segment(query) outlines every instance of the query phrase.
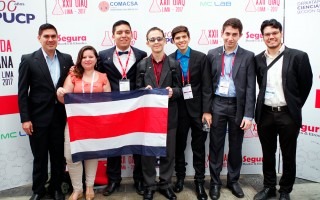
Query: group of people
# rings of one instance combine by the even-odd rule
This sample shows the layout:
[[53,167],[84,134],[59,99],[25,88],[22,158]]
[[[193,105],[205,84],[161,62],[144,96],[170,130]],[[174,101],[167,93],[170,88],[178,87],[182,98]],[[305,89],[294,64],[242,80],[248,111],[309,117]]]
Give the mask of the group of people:
[[[33,53],[22,56],[19,71],[18,96],[22,128],[29,136],[31,149],[34,157],[33,166],[33,194],[30,200],[40,200],[46,193],[45,185],[48,179],[48,151],[50,155],[51,173],[48,192],[56,200],[65,199],[61,189],[61,184],[66,162],[72,182],[73,192],[68,199],[82,199],[85,190],[85,200],[95,199],[93,187],[98,161],[94,159],[74,163],[71,158],[69,134],[64,107],[64,95],[71,92],[80,93],[123,91],[142,89],[164,88],[168,90],[168,126],[166,147],[167,155],[160,158],[159,179],[156,179],[156,156],[133,155],[134,161],[133,179],[136,192],[146,200],[153,199],[154,192],[158,191],[168,199],[177,200],[176,193],[183,191],[186,173],[185,152],[189,130],[191,128],[195,192],[199,200],[209,199],[204,187],[205,177],[205,142],[209,133],[209,154],[210,182],[209,195],[212,200],[219,199],[222,185],[220,174],[223,166],[224,148],[226,133],[229,141],[227,187],[237,198],[244,198],[244,193],[239,183],[242,160],[242,147],[244,131],[250,128],[254,117],[257,124],[263,155],[264,188],[254,196],[254,200],[262,200],[276,196],[276,180],[275,157],[278,135],[283,159],[283,173],[279,183],[280,187],[279,191],[281,200],[289,199],[295,179],[296,167],[296,153],[297,139],[302,121],[301,110],[309,94],[312,84],[312,71],[307,53],[286,47],[282,42],[282,24],[274,19],[263,21],[260,29],[267,49],[258,55],[239,46],[238,42],[242,35],[243,26],[238,18],[229,18],[222,26],[221,34],[223,45],[209,51],[207,55],[189,47],[190,33],[186,26],[177,26],[172,31],[172,40],[178,49],[168,56],[164,51],[166,40],[163,30],[158,27],[151,27],[146,34],[146,44],[152,50],[148,58],[146,52],[130,46],[132,35],[130,23],[123,20],[115,22],[112,28],[112,37],[115,42],[114,47],[98,52],[91,46],[85,46],[80,49],[75,66],[70,55],[62,53],[56,49],[58,36],[56,28],[50,24],[44,24],[39,27],[38,39],[42,47]],[[121,180],[121,157],[108,157],[107,174],[109,181],[108,186],[102,192],[107,197],[119,189]],[[259,87],[259,93],[256,101],[256,79]],[[176,181],[172,186],[172,177],[176,171]],[[85,187],[83,187],[83,170],[85,170]],[[211,130],[202,129],[206,124]]]

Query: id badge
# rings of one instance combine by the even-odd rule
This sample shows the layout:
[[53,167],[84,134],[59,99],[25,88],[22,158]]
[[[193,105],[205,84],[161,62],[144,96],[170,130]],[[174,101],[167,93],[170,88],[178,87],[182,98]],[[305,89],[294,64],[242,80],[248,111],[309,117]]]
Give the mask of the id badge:
[[184,99],[192,99],[193,97],[192,91],[191,84],[188,84],[182,88],[183,94]]
[[230,82],[227,80],[222,80],[220,81],[219,92],[221,94],[228,95],[228,93]]
[[274,98],[275,94],[275,88],[273,87],[267,86],[266,89],[265,95],[265,99],[271,100],[270,99]]
[[120,92],[126,91],[130,91],[130,80],[128,79],[121,79],[123,80],[119,80],[119,88]]

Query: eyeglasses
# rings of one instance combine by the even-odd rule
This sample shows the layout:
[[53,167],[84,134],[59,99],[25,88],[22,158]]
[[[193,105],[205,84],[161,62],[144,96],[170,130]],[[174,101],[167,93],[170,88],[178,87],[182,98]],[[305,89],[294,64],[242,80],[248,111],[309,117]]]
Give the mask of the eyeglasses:
[[153,42],[157,41],[160,42],[164,40],[164,37],[156,37],[158,38],[151,37],[153,38],[149,38],[148,41],[153,43]]
[[267,33],[262,34],[266,37],[270,37],[271,35],[274,36],[278,35],[280,32],[278,31],[274,31],[276,32],[268,33]]

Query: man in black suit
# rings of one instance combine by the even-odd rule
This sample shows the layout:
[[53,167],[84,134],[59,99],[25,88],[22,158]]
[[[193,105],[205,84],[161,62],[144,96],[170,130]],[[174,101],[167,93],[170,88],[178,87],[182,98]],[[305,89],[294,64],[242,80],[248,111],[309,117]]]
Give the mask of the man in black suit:
[[62,86],[70,68],[73,64],[71,56],[60,52],[56,49],[58,41],[58,36],[56,28],[50,24],[44,24],[39,27],[38,35],[38,39],[42,46],[40,49],[30,54],[22,56],[19,68],[18,95],[18,101],[22,126],[23,130],[29,135],[31,149],[34,157],[33,166],[33,187],[32,185],[33,194],[30,200],[37,200],[43,197],[46,192],[45,185],[48,179],[48,151],[50,155],[51,173],[49,191],[55,199],[65,199],[61,191],[61,186],[63,174],[65,169],[64,150],[64,130],[66,122],[66,115],[64,105],[57,100],[56,93],[57,88]]
[[212,96],[212,86],[210,72],[210,67],[205,54],[195,50],[191,49],[188,45],[190,41],[190,34],[188,28],[184,26],[176,26],[171,32],[172,38],[174,43],[178,49],[169,56],[179,61],[182,72],[182,79],[183,95],[178,100],[178,125],[176,138],[176,150],[175,167],[177,180],[174,189],[175,192],[182,192],[184,184],[184,179],[186,175],[185,152],[190,126],[192,131],[191,134],[192,138],[191,145],[193,153],[193,165],[195,172],[194,181],[196,188],[197,198],[200,200],[207,200],[207,195],[204,188],[205,168],[205,143],[208,133],[202,130],[203,123],[206,122],[210,128],[212,120],[211,112]]
[[224,146],[226,133],[228,132],[229,148],[227,168],[228,169],[227,180],[227,186],[237,198],[241,198],[245,197],[243,191],[238,182],[240,176],[240,172],[242,164],[242,147],[244,131],[251,127],[254,115],[255,97],[255,84],[256,86],[254,59],[254,53],[244,49],[238,45],[238,41],[241,37],[243,28],[241,21],[236,18],[229,18],[223,25],[221,33],[224,45],[208,52],[208,57],[211,64],[212,72],[214,99],[212,108],[213,110],[209,149],[210,159],[210,164],[211,186],[209,192],[211,199],[219,199],[220,195],[220,191],[222,183],[220,179],[220,175],[223,165]]
[[159,192],[164,195],[168,199],[174,200],[177,198],[171,188],[171,180],[174,169],[175,144],[178,114],[177,101],[176,101],[181,95],[181,73],[179,63],[174,59],[167,56],[164,52],[164,46],[166,43],[166,39],[163,31],[159,27],[150,28],[146,34],[147,44],[151,49],[152,52],[150,56],[137,64],[137,80],[136,78],[137,88],[144,88],[148,89],[157,88],[163,88],[167,89],[169,93],[168,116],[168,127],[166,149],[167,153],[167,157],[160,157],[159,173],[159,183],[156,182],[156,157],[152,156],[141,156],[144,180],[146,185],[146,189],[144,193],[144,200],[152,200],[154,192],[159,186]]
[[297,140],[302,122],[302,108],[309,94],[312,84],[313,75],[307,53],[286,47],[281,41],[282,36],[282,27],[281,23],[274,19],[263,21],[260,29],[267,49],[255,57],[257,80],[259,87],[259,93],[256,106],[256,113],[255,118],[263,153],[263,161],[264,189],[255,195],[254,200],[264,200],[270,197],[276,196],[276,182],[277,180],[275,167],[276,163],[275,155],[277,147],[277,137],[279,134],[279,139],[283,163],[283,173],[279,183],[280,187],[279,191],[281,200],[291,199],[289,194],[292,190],[296,174],[296,154]]
[[[140,50],[131,46],[130,45],[132,38],[132,33],[130,24],[127,21],[121,20],[114,23],[112,29],[112,37],[115,42],[115,46],[109,49],[104,50],[99,52],[99,60],[98,65],[99,71],[106,73],[108,77],[111,87],[111,91],[128,91],[136,89],[136,64],[145,57],[147,56],[146,52]],[[107,187],[103,190],[103,195],[108,196],[112,194],[120,185],[121,179],[121,155],[116,157],[108,157],[107,171],[106,171],[108,178],[109,182]],[[134,162],[135,164],[133,172],[134,185],[138,194],[142,195],[144,191],[142,170],[141,163],[141,159],[140,155],[133,155]]]

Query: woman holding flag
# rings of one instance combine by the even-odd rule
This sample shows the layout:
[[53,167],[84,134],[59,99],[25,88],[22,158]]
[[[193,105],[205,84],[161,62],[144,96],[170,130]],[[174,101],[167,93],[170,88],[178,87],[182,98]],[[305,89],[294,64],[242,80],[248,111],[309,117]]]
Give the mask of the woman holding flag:
[[[58,88],[57,92],[58,100],[64,104],[64,95],[67,93],[81,93],[110,92],[111,90],[110,84],[106,74],[98,72],[95,69],[97,65],[98,56],[97,52],[94,47],[90,46],[84,46],[79,51],[76,63],[72,71],[68,76],[65,81],[63,87]],[[68,125],[66,125],[65,132],[65,136],[64,153],[66,160],[73,188],[73,193],[70,195],[69,200],[81,199],[83,195],[82,179],[83,171],[82,161],[76,162],[72,161],[70,146],[70,137],[69,132]],[[90,200],[94,199],[94,192],[93,187],[97,168],[98,160],[96,159],[92,159],[88,160],[84,160],[85,169],[86,191],[86,200]]]

